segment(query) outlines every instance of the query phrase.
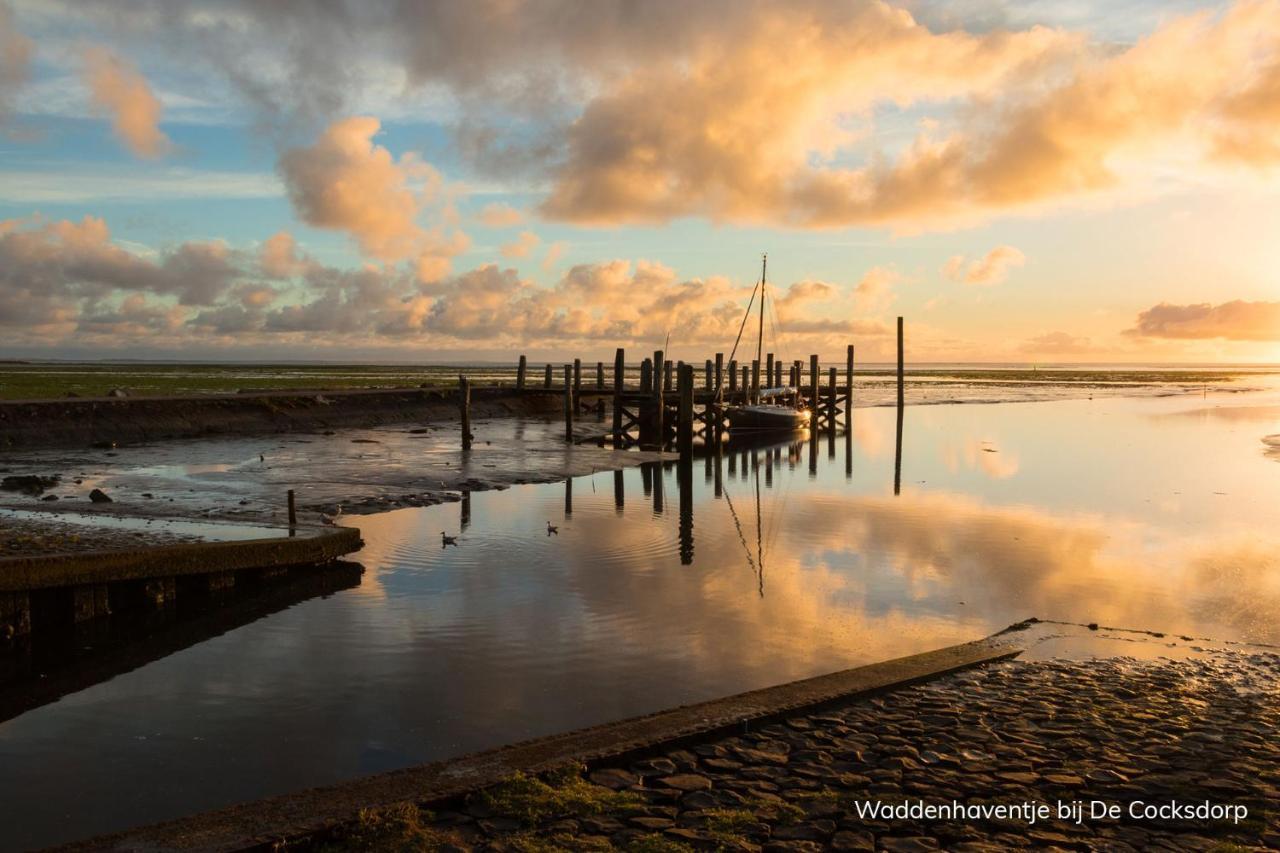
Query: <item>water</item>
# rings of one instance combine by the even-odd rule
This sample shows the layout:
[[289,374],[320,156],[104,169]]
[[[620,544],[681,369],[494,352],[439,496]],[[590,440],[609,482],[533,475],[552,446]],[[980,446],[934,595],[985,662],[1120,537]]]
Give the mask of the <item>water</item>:
[[[895,414],[892,409],[859,409],[850,435],[730,454],[719,462],[704,460],[473,494],[469,502],[352,518],[366,540],[363,577],[198,642],[0,724],[0,804],[8,849],[48,843],[389,769],[782,682],[984,636],[1028,616],[1140,628],[1225,640],[1280,643],[1280,468],[1262,438],[1280,432],[1280,393],[907,408],[898,496],[894,494]],[[440,531],[460,536],[458,547],[441,547]]]

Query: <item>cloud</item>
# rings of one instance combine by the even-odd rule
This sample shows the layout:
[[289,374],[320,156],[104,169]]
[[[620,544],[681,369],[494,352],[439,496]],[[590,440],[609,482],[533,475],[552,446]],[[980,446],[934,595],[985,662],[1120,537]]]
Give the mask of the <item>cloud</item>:
[[992,250],[982,258],[971,260],[962,255],[952,256],[943,267],[943,273],[948,279],[966,284],[984,286],[997,284],[1006,280],[1010,269],[1014,267],[1022,267],[1025,263],[1025,255],[1019,250],[1009,245],[1002,245]]
[[487,227],[501,228],[514,226],[523,223],[524,215],[519,211],[505,203],[491,203],[484,206],[476,220]]
[[1253,302],[1234,300],[1217,305],[1206,303],[1183,305],[1161,303],[1140,313],[1133,328],[1124,331],[1128,336],[1180,339],[1205,339],[1216,338],[1239,341],[1280,341],[1280,302]]
[[305,271],[314,263],[299,250],[295,240],[289,232],[280,231],[263,242],[259,254],[260,267],[266,275],[273,278],[288,278]]
[[167,153],[172,146],[170,140],[158,127],[162,106],[145,79],[132,64],[101,47],[91,47],[85,51],[85,78],[95,107],[112,118],[113,130],[134,155],[141,158],[152,159]]
[[901,281],[902,277],[897,271],[886,267],[876,266],[867,272],[854,289],[855,302],[861,312],[875,312],[885,310],[894,300],[893,287]]
[[549,272],[554,269],[568,248],[568,244],[564,241],[557,241],[548,245],[547,250],[541,263],[541,267],[544,272]]
[[12,11],[7,3],[0,2],[0,128],[8,121],[13,105],[13,99],[20,88],[28,82],[30,62],[34,52],[34,42],[17,30]]
[[1035,355],[1047,354],[1052,355],[1061,355],[1068,354],[1075,355],[1093,352],[1095,348],[1088,337],[1076,336],[1060,331],[1041,334],[1027,340],[1018,347],[1020,351]]
[[[446,228],[453,215],[439,172],[410,152],[397,159],[387,149],[372,142],[381,125],[375,117],[352,117],[332,123],[313,145],[291,148],[282,154],[278,163],[296,213],[303,221],[314,226],[348,232],[367,256],[390,262],[415,257],[423,279],[432,281],[447,273],[452,258],[470,246],[465,233]],[[430,202],[443,201],[442,223],[428,230],[418,219]]]
[[500,246],[500,254],[506,258],[520,258],[527,257],[540,242],[538,235],[530,231],[521,231],[515,241]]

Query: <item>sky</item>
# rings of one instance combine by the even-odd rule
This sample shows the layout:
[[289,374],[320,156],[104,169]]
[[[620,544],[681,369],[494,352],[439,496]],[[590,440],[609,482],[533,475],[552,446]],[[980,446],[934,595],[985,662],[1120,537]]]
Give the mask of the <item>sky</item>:
[[905,317],[909,362],[1272,363],[1280,356],[1280,1],[1156,0],[700,0],[473,0],[469,2],[160,0],[0,0],[0,357],[396,361],[611,359],[616,346],[697,360],[731,348],[768,253],[766,346],[790,361],[815,353],[835,361],[852,342],[865,363],[893,357],[896,316]]

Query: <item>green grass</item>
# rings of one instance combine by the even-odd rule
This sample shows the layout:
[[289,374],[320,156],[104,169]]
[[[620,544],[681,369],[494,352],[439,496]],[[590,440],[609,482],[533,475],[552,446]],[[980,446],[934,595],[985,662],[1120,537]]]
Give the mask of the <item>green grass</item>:
[[455,840],[450,834],[423,825],[431,820],[431,814],[409,802],[376,810],[366,809],[361,811],[356,821],[341,828],[330,837],[312,848],[319,853],[374,853],[435,853]]
[[519,820],[527,825],[535,825],[552,818],[589,816],[612,812],[630,812],[643,805],[645,800],[629,792],[618,792],[593,784],[582,778],[580,768],[569,768],[550,775],[548,781],[521,773],[475,795],[481,803],[495,814]]

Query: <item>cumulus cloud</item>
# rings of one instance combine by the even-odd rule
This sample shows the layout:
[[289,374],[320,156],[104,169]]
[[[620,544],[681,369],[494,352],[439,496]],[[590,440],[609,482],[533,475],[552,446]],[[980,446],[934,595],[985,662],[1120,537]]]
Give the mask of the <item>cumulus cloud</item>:
[[[217,345],[294,345],[427,346],[443,348],[531,346],[556,347],[655,345],[669,337],[681,346],[723,348],[736,337],[750,287],[721,276],[682,279],[673,269],[654,262],[618,260],[573,266],[548,287],[521,277],[515,269],[488,264],[460,273],[424,274],[421,256],[349,269],[326,266],[300,250],[288,232],[276,233],[252,250],[238,250],[220,242],[191,241],[157,251],[113,241],[104,220],[88,217],[79,221],[0,221],[0,323],[10,343],[56,345],[73,337],[79,345],[182,347],[195,338]],[[784,326],[789,342],[811,351],[840,348],[852,337],[887,337],[891,330],[879,321],[848,319],[848,289],[824,282],[802,281],[780,289],[779,316],[797,312]],[[823,320],[810,320],[799,307],[821,300],[832,304]]]
[[[365,254],[387,263],[415,257],[420,277],[431,282],[448,273],[452,259],[471,244],[465,233],[449,227],[456,216],[437,170],[410,152],[396,159],[389,150],[372,141],[382,125],[375,117],[352,117],[332,123],[313,145],[291,148],[282,154],[278,163],[296,213],[309,225],[348,232]],[[419,221],[428,205],[439,201],[438,222],[428,229]]]
[[1216,338],[1239,341],[1280,341],[1280,302],[1271,302],[1234,300],[1216,305],[1205,303],[1182,305],[1161,303],[1140,313],[1133,328],[1127,330],[1123,333],[1130,336],[1181,339],[1203,339]]
[[868,271],[854,289],[855,300],[860,310],[873,312],[885,310],[894,300],[893,287],[901,281],[901,275],[894,269],[878,266]]
[[28,81],[30,60],[34,53],[34,45],[30,39],[17,30],[12,12],[7,3],[0,2],[0,127],[8,121],[14,96],[20,88]]
[[538,235],[530,231],[522,231],[515,240],[500,247],[500,254],[506,258],[520,258],[527,257],[537,246],[540,242]]
[[966,284],[983,286],[997,284],[1007,280],[1010,268],[1023,266],[1025,262],[1025,255],[1013,246],[1003,245],[988,252],[984,257],[971,260],[962,254],[951,257],[943,267],[943,274],[949,279]]
[[102,47],[91,47],[85,51],[85,78],[95,107],[112,118],[114,132],[135,156],[149,159],[161,156],[171,148],[170,140],[158,127],[162,109],[159,99],[155,96],[146,80],[132,64]]
[[480,223],[488,227],[498,228],[509,227],[521,224],[525,216],[519,211],[505,203],[491,203],[484,206],[477,218]]

